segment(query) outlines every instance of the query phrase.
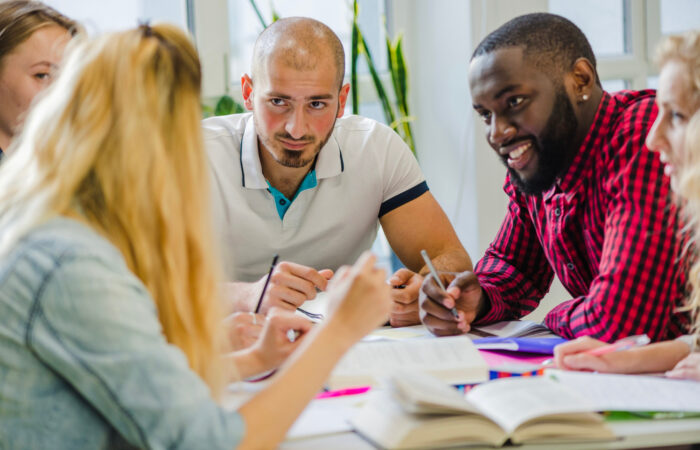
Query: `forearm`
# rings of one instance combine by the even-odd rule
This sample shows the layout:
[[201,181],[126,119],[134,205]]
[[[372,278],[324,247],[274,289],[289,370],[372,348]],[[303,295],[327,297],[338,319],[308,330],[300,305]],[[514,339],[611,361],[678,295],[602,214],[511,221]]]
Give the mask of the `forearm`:
[[[461,272],[473,270],[473,264],[466,250],[460,245],[456,245],[445,248],[436,253],[431,259],[433,264],[438,271],[451,272]],[[425,276],[429,271],[426,265],[422,265],[419,270],[409,269],[413,270],[421,275]]]
[[257,299],[260,289],[257,282],[250,283],[246,282],[226,282],[220,284],[221,297],[223,300],[223,309],[226,316],[235,312],[249,312],[254,310]]
[[[240,448],[272,448],[278,445],[294,421],[310,400],[321,388],[331,370],[351,344],[350,340],[341,338],[334,334],[332,325],[329,322],[315,329],[305,337],[305,341],[281,369],[270,386],[241,407],[239,411],[246,423],[246,433]],[[270,418],[269,411],[275,411],[274,419]]]
[[[623,352],[619,352],[618,358],[619,370],[620,373],[647,373],[664,372],[670,370],[682,359],[690,353],[690,348],[686,343],[676,340],[671,340],[652,344],[648,346],[631,349]],[[612,356],[616,356],[613,352]]]

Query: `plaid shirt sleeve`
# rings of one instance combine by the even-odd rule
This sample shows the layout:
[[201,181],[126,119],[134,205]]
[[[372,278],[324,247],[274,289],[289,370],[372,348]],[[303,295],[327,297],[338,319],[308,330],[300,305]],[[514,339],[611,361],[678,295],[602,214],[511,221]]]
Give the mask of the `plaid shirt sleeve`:
[[670,322],[678,299],[683,299],[682,285],[679,281],[678,258],[682,244],[677,209],[671,200],[669,179],[663,175],[663,166],[657,155],[643,148],[646,136],[656,114],[652,101],[639,103],[643,110],[631,115],[644,120],[631,120],[619,128],[612,140],[612,145],[620,150],[610,162],[606,185],[609,198],[604,225],[604,242],[598,274],[589,288],[588,294],[562,303],[553,309],[545,318],[545,324],[556,333],[568,338],[588,335],[610,342],[626,336],[645,333],[653,340],[669,339]]
[[551,285],[554,275],[540,244],[522,197],[508,179],[504,188],[510,197],[508,211],[496,237],[483,257],[477,264],[475,270],[481,286],[489,299],[490,310],[477,322],[486,323],[501,320],[516,320],[534,310]]

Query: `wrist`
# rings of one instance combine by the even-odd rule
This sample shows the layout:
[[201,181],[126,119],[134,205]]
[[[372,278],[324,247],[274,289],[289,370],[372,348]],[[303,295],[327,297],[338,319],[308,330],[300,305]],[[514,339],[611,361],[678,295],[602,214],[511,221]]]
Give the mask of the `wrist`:
[[235,352],[232,355],[241,378],[245,379],[265,372],[271,369],[256,344],[249,348]]

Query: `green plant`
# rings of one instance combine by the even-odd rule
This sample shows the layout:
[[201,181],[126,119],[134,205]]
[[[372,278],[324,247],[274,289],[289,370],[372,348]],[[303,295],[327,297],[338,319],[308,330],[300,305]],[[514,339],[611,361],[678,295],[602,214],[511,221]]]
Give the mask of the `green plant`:
[[359,112],[359,87],[357,73],[357,60],[360,54],[364,55],[377,95],[381,103],[386,121],[402,138],[415,155],[415,145],[412,130],[410,123],[414,118],[410,116],[407,98],[408,86],[408,78],[407,69],[402,46],[403,38],[401,34],[392,42],[387,36],[386,43],[388,66],[396,103],[391,102],[378,73],[368,45],[359,27],[358,20],[358,0],[353,0],[353,20],[351,38],[351,74],[352,110],[354,115]]

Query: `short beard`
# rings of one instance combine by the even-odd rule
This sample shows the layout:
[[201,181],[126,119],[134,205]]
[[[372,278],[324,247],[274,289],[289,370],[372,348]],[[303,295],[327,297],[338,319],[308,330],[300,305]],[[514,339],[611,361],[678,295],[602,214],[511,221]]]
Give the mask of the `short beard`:
[[[318,154],[328,141],[333,133],[336,119],[327,135],[321,140],[314,150],[312,155],[308,158],[302,159],[302,152],[288,150],[281,146],[279,139],[284,139],[290,141],[311,141],[313,138],[309,136],[303,136],[297,140],[287,133],[283,132],[274,134],[272,139],[264,139],[263,144],[268,150],[268,152],[277,163],[285,167],[294,168],[299,168],[307,166],[314,161]],[[275,152],[269,150],[275,145],[281,148],[282,155],[278,158]],[[254,115],[256,129],[258,129],[257,120]]]
[[538,195],[550,189],[554,184],[557,178],[569,167],[578,149],[573,147],[578,124],[573,107],[563,87],[559,86],[556,93],[554,108],[540,137],[532,137],[533,149],[538,155],[538,169],[531,179],[523,180],[514,169],[507,166],[510,178],[519,190],[528,195]]

